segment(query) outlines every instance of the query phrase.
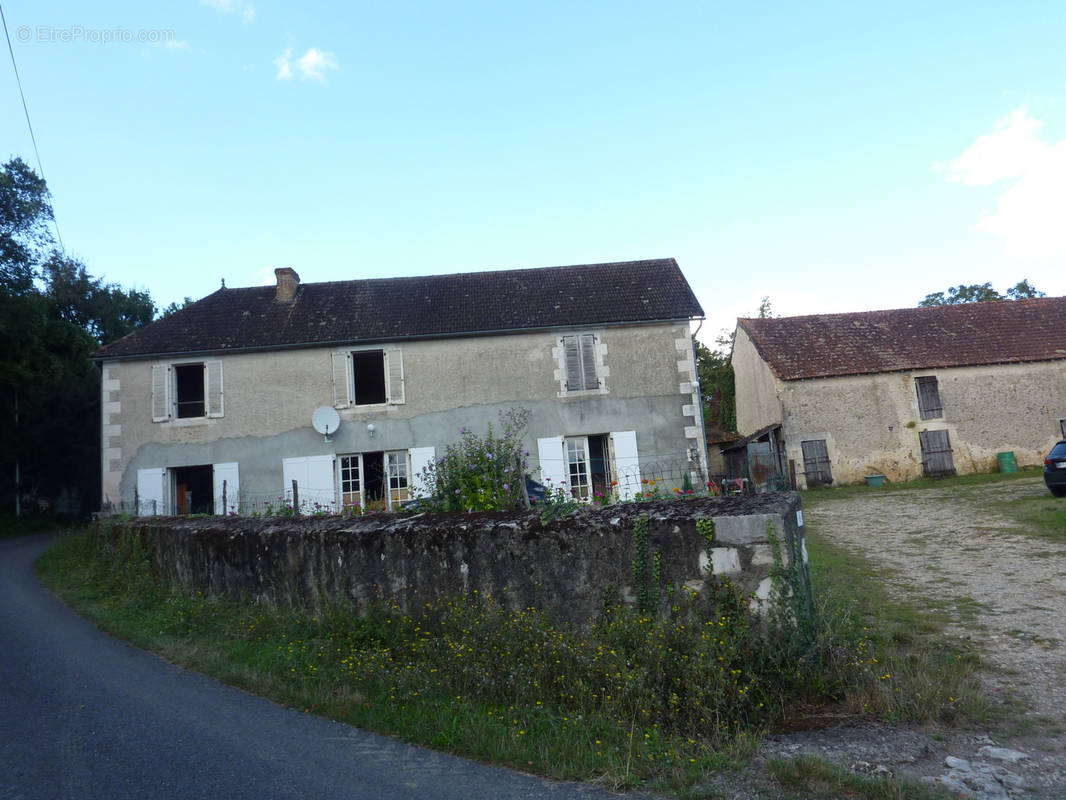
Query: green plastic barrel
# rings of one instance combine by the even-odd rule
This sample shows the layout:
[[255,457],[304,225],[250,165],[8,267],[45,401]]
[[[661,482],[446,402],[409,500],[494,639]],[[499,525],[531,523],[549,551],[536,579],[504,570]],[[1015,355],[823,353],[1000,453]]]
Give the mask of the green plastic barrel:
[[997,454],[999,473],[1016,473],[1018,469],[1014,452],[1001,452]]

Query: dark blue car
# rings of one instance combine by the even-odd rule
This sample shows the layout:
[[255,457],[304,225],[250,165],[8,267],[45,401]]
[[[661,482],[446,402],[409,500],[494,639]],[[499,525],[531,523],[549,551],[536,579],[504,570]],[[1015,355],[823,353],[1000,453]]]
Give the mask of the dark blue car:
[[1044,479],[1048,488],[1055,497],[1066,497],[1066,439],[1058,441],[1044,461]]

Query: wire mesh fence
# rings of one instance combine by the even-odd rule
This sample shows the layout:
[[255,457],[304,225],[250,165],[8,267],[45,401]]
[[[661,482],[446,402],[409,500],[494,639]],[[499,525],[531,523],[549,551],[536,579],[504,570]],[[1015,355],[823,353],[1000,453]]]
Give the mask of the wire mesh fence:
[[[426,495],[407,486],[384,490],[378,495],[343,493],[338,485],[312,485],[294,480],[281,491],[253,491],[242,488],[231,490],[226,480],[209,496],[195,497],[186,492],[180,497],[141,497],[135,493],[132,502],[108,503],[102,512],[136,516],[197,514],[259,517],[286,516],[356,515],[401,510],[410,502]],[[697,460],[686,455],[644,461],[638,464],[591,473],[575,481],[538,482],[539,470],[532,473],[530,498],[533,504],[573,500],[600,504],[657,499],[680,496],[708,496],[748,494],[760,491],[783,491],[792,488],[788,476],[774,475],[757,486],[749,477],[705,473]]]

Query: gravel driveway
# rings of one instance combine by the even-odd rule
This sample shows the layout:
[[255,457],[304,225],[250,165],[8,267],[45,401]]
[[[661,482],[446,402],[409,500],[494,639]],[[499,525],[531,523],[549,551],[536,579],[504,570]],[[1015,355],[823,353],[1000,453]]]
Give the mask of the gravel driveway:
[[[945,778],[948,785],[983,798],[1066,798],[1066,545],[1029,536],[1002,512],[1003,502],[1021,497],[1047,494],[1041,478],[1026,478],[969,486],[952,486],[894,492],[866,492],[849,497],[820,499],[806,511],[808,527],[834,544],[860,552],[892,567],[885,579],[891,591],[913,602],[916,594],[954,613],[948,632],[970,638],[990,668],[983,677],[991,695],[1015,705],[1019,731],[1004,741],[1005,731],[949,733],[947,739],[929,737],[916,730],[852,727],[780,737],[767,743],[769,751],[786,754],[812,750],[840,762],[883,764],[894,772]],[[1026,754],[1026,759],[996,751],[996,745]],[[964,758],[972,774],[967,775],[965,766],[947,758]]]

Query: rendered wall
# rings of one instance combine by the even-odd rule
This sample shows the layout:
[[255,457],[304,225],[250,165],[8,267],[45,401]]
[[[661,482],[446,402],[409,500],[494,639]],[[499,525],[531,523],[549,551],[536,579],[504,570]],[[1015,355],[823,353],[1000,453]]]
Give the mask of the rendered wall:
[[[770,596],[775,547],[783,566],[806,561],[800,498],[794,493],[751,497],[715,498],[583,508],[563,518],[543,523],[538,513],[450,515],[382,515],[353,518],[142,517],[128,521],[108,519],[98,523],[98,535],[111,535],[131,529],[149,544],[158,577],[212,594],[263,599],[274,603],[314,606],[332,599],[349,599],[360,607],[381,598],[395,599],[402,607],[475,592],[513,610],[535,607],[580,624],[595,618],[607,599],[633,604],[638,593],[633,576],[635,520],[645,515],[649,521],[649,566],[657,552],[662,554],[659,596],[664,609],[706,596],[705,579],[711,574],[727,577],[760,604]],[[701,518],[714,521],[713,542],[696,527]]]
[[782,407],[780,399],[781,382],[776,378],[760,355],[746,332],[738,326],[736,332],[731,360],[734,371],[738,433],[745,436],[769,426],[782,423]]
[[[216,355],[223,363],[225,416],[152,423],[151,360],[114,361],[103,364],[103,500],[132,506],[138,469],[239,462],[241,490],[264,493],[282,491],[282,458],[433,446],[439,450],[457,438],[462,427],[483,431],[487,422],[498,423],[498,413],[519,406],[532,411],[526,443],[535,457],[537,437],[562,435],[587,435],[636,430],[638,450],[649,459],[682,457],[701,441],[700,417],[694,382],[695,372],[687,323],[600,328],[607,391],[561,396],[558,364],[553,350],[562,331],[407,342],[383,347],[400,347],[403,353],[406,403],[396,405],[341,409],[342,426],[329,444],[309,426],[315,408],[333,403],[330,348]],[[368,421],[377,428],[372,440],[366,430]]]

